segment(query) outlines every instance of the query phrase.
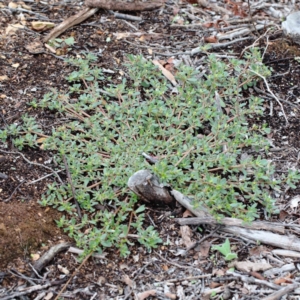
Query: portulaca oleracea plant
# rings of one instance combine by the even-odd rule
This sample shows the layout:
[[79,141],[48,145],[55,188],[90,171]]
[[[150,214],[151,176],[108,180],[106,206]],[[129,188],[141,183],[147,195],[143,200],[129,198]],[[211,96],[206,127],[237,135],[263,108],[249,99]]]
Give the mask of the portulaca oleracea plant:
[[[175,76],[178,83],[176,91],[153,63],[140,56],[129,55],[125,70],[128,74],[116,85],[96,66],[97,57],[87,53],[82,59],[70,59],[67,61],[77,69],[67,76],[70,89],[64,92],[53,90],[44,96],[43,100],[30,102],[32,106],[51,110],[59,115],[67,116],[71,121],[53,128],[52,134],[43,141],[43,149],[52,151],[58,164],[64,169],[63,156],[67,158],[77,200],[83,213],[82,219],[78,218],[70,184],[51,183],[40,204],[52,206],[66,213],[57,223],[76,241],[77,245],[85,250],[85,254],[95,251],[101,252],[105,247],[118,247],[121,256],[127,256],[132,242],[129,237],[131,233],[138,235],[138,241],[148,249],[155,247],[162,241],[153,227],[144,225],[145,206],[137,202],[137,197],[127,189],[128,178],[140,169],[148,169],[169,185],[194,199],[194,206],[205,204],[217,219],[227,216],[239,218],[247,222],[254,220],[262,208],[268,213],[276,213],[276,206],[270,195],[271,190],[278,190],[281,184],[293,185],[300,177],[295,170],[280,178],[274,178],[274,167],[271,161],[264,158],[269,145],[265,136],[270,130],[263,122],[254,123],[264,113],[263,100],[248,93],[248,89],[260,80],[253,71],[265,77],[270,76],[270,70],[264,66],[258,49],[252,49],[242,60],[232,59],[224,63],[211,54],[206,58],[207,71],[204,75],[192,68],[184,65],[179,67]],[[9,136],[14,136],[14,144],[21,150],[24,146],[37,147],[37,134],[42,132],[41,128],[32,117],[24,116],[22,126],[12,125],[0,134],[3,141]],[[142,155],[143,151],[158,158],[157,163],[150,165]],[[105,209],[96,209],[99,204]]]

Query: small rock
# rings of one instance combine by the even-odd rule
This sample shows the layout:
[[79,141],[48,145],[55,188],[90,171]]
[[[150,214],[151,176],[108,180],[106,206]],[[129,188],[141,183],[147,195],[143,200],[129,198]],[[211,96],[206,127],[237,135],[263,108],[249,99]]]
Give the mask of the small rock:
[[282,28],[285,34],[292,39],[295,43],[300,44],[300,11],[296,11],[298,12],[291,13],[291,14],[287,16],[286,21],[285,20],[282,24]]

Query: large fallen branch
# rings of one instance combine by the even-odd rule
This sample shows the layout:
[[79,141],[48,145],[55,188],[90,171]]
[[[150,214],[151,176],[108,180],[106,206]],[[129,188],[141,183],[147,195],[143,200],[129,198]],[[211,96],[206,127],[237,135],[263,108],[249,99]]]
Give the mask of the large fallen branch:
[[[219,222],[212,216],[204,205],[194,208],[192,200],[178,191],[165,186],[159,182],[159,179],[148,170],[140,170],[131,176],[128,182],[129,188],[139,196],[144,201],[150,203],[156,203],[160,202],[168,204],[175,200],[199,218],[184,219],[176,219],[180,225],[187,224],[209,224],[211,225],[222,224],[218,230],[246,238],[256,242],[259,241],[262,243],[285,249],[291,250],[300,251],[300,239],[294,236],[290,236],[286,235],[284,225],[261,221],[256,221],[249,224],[246,224],[241,220],[233,218],[225,218]],[[277,232],[282,234],[272,233]]]

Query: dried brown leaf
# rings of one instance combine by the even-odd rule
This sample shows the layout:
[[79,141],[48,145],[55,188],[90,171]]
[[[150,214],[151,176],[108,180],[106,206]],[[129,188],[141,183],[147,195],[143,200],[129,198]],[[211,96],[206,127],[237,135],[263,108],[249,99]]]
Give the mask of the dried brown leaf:
[[32,54],[36,54],[44,51],[44,48],[42,42],[38,40],[36,40],[32,42],[31,43],[26,45],[25,48],[26,50]]
[[16,31],[25,27],[24,25],[20,24],[10,24],[12,25],[8,25],[6,28],[5,33],[6,35],[10,34],[10,35],[15,33]]
[[50,29],[54,27],[55,25],[55,24],[51,22],[38,21],[35,21],[31,22],[32,29],[36,31],[40,31],[42,32]]
[[249,250],[249,254],[252,256],[259,256],[263,253],[269,252],[268,251],[268,250],[265,246],[261,245],[257,246],[254,247]]
[[210,37],[205,37],[204,40],[206,43],[217,43],[218,41],[216,36],[208,36]]
[[183,214],[183,218],[192,217],[194,217],[194,214],[188,210],[185,210]]
[[135,284],[134,281],[131,280],[128,275],[123,275],[122,278],[122,280],[124,283],[132,288],[133,288]]
[[201,257],[202,258],[208,257],[211,244],[209,241],[206,240],[204,241],[200,244],[199,249],[200,253],[199,254]]
[[167,265],[163,265],[162,268],[165,272],[166,271],[169,269]]
[[175,86],[177,85],[177,83],[174,76],[173,76],[171,72],[165,69],[157,60],[154,60],[152,61],[154,65],[158,66],[159,68],[162,72],[165,77]]
[[188,226],[185,225],[180,227],[180,233],[182,238],[183,244],[187,247],[185,248],[189,248],[192,245],[195,243],[191,241],[192,232],[189,226]]
[[230,267],[234,267],[241,271],[248,272],[250,272],[255,271],[253,272],[261,271],[265,271],[272,268],[272,266],[271,265],[267,263],[257,262],[243,261],[239,261],[241,262],[234,262],[230,264]]
[[286,218],[287,216],[288,218],[289,214],[287,211],[283,210],[281,210],[279,214],[279,219],[280,221],[284,221]]
[[282,278],[278,278],[274,280],[274,283],[279,285],[284,284],[289,284],[293,282],[290,278],[286,277]]
[[4,75],[0,76],[0,81],[5,81],[9,79],[7,75]]
[[140,293],[137,295],[138,299],[139,300],[143,300],[151,296],[155,296],[156,294],[156,290],[150,290]]
[[212,281],[209,285],[210,288],[213,289],[222,285],[222,284],[218,282],[214,282]]
[[254,272],[249,273],[252,274],[250,275],[256,278],[261,280],[265,280],[264,275],[263,277],[260,273],[256,272],[252,271]]

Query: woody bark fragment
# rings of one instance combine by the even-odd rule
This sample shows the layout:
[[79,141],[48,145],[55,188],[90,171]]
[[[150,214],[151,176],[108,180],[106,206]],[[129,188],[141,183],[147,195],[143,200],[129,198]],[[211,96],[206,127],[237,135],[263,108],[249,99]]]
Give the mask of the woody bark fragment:
[[87,19],[94,14],[100,9],[98,8],[84,8],[84,9],[77,13],[77,14],[70,17],[65,20],[53,29],[43,40],[45,43],[52,39],[56,38],[57,37],[71,27],[80,23]]
[[127,3],[129,2],[121,1],[101,0],[86,0],[85,2],[86,6],[91,7],[96,7],[109,10],[131,11],[138,11],[153,10],[161,7],[164,3],[164,1],[154,1],[150,3],[138,2],[138,1]]

